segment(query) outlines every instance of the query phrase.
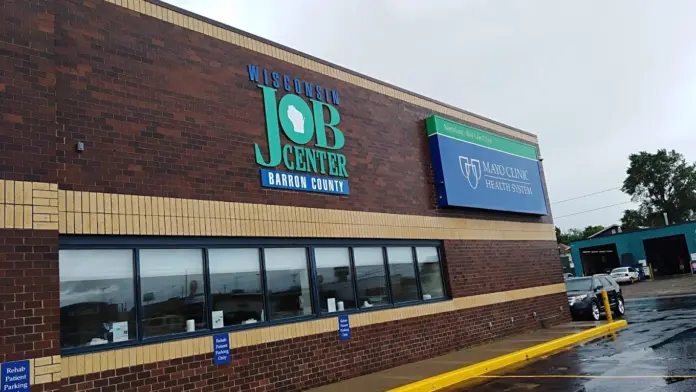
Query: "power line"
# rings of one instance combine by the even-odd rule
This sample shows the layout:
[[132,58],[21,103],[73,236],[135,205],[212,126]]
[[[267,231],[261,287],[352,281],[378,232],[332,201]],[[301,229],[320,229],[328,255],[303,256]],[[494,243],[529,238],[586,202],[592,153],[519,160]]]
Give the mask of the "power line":
[[604,209],[617,206],[627,204],[632,202],[630,201],[626,201],[628,202],[616,203],[618,204],[609,205],[593,209],[582,211],[575,213],[570,214],[556,217],[554,217],[554,220],[557,219],[573,216],[590,212]]
[[565,202],[579,199],[595,195],[611,191],[621,189],[621,187],[615,187],[613,188],[612,188],[587,194],[572,198],[563,200],[556,202],[550,203],[551,205],[563,203]]

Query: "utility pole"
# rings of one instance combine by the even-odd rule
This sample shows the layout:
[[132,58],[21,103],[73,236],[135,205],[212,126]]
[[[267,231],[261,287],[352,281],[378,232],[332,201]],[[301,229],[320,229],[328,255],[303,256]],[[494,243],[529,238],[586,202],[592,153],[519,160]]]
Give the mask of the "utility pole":
[[669,224],[668,216],[667,212],[663,212],[664,222],[665,220],[665,225],[668,226]]

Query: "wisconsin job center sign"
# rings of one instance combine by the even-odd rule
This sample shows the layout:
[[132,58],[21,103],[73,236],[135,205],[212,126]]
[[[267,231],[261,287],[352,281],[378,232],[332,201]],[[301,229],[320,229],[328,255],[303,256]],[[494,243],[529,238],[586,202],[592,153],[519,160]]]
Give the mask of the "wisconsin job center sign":
[[547,214],[546,201],[543,188],[536,148],[533,146],[477,129],[436,116],[431,116],[426,122],[439,206],[454,206],[507,211],[543,215]]
[[[345,195],[349,195],[349,188],[346,156],[339,152],[345,144],[343,132],[339,129],[340,115],[336,107],[339,103],[339,96],[337,92],[315,83],[252,65],[247,65],[249,79],[256,84],[262,91],[266,123],[267,148],[258,144],[254,145],[256,162],[261,166],[261,181],[263,187],[271,188]],[[290,143],[282,143],[280,129]]]

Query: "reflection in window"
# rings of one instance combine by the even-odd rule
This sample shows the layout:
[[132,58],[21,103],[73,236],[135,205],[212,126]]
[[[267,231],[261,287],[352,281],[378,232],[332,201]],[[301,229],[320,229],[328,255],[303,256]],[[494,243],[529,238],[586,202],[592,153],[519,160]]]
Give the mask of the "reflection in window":
[[386,281],[386,274],[383,257],[382,248],[377,247],[361,248],[354,248],[354,261],[356,274],[358,293],[358,304],[361,308],[372,307],[372,306],[389,304],[389,296]]
[[437,248],[433,247],[417,247],[416,251],[423,298],[425,300],[444,297],[443,279]]
[[202,250],[198,249],[145,249],[140,251],[140,264],[143,322],[143,332],[145,337],[150,337],[176,333],[190,332],[207,328],[205,309],[205,289],[203,273]]
[[221,328],[227,326],[260,322],[264,321],[263,299],[260,270],[259,249],[209,249],[209,260],[210,283],[212,302],[212,328]]
[[313,313],[309,280],[309,272],[307,268],[307,254],[305,248],[268,248],[264,251],[270,319],[275,320],[284,318],[308,315]]
[[315,254],[320,306],[323,312],[328,312],[339,311],[347,309],[355,309],[354,293],[348,248],[315,248]]
[[133,260],[133,250],[60,250],[59,255],[61,337],[61,348],[67,348],[123,342],[136,338]]
[[393,301],[396,303],[410,301],[415,301],[419,299],[418,294],[418,283],[416,278],[415,269],[413,258],[412,248],[408,247],[388,247],[387,252]]

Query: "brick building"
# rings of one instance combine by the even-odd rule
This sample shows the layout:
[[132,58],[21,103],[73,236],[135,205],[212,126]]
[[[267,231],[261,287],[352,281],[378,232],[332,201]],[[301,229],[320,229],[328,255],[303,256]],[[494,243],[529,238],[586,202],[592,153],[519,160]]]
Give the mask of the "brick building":
[[[536,136],[394,87],[163,3],[140,0],[6,0],[0,3],[0,304],[0,356],[6,383],[30,382],[32,391],[298,391],[429,357],[539,326],[539,317],[564,322],[568,316],[552,221],[548,212]],[[487,142],[528,166],[498,163],[460,154],[453,171],[445,141],[467,142],[478,152]]]

